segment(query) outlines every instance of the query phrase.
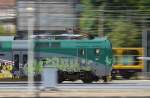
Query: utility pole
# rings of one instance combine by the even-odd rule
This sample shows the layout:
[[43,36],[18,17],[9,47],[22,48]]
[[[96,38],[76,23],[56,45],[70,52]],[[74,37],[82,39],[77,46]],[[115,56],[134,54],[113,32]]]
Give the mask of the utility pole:
[[99,18],[98,16],[99,20],[99,23],[98,26],[99,24],[98,29],[98,35],[99,37],[103,37],[104,35],[104,6],[105,8],[104,4],[100,6],[98,11],[99,13]]
[[[148,47],[149,49],[148,44],[148,30],[146,28],[144,20],[145,22],[145,18],[143,17],[141,17],[142,31],[142,46],[144,49],[144,56],[147,57],[149,56],[148,53],[149,55],[148,51]],[[150,70],[148,66],[149,66],[149,60],[145,60],[144,58],[144,67],[143,72],[146,73],[150,71],[148,70]]]
[[[148,56],[147,53],[147,30],[146,32],[145,28],[141,28],[143,29],[142,32],[142,47],[144,48],[143,52],[144,50],[144,56],[147,57]],[[144,73],[147,72],[147,62],[149,61],[145,60],[144,61],[144,67],[143,71]]]
[[36,10],[32,7],[34,6],[30,7],[26,8],[26,9],[28,12],[27,11],[28,17],[27,23],[28,21],[27,25],[28,29],[28,86],[29,92],[30,90],[33,91],[34,89],[34,70],[33,66],[34,58],[34,49],[33,38],[32,39],[33,35],[34,19],[34,10]]

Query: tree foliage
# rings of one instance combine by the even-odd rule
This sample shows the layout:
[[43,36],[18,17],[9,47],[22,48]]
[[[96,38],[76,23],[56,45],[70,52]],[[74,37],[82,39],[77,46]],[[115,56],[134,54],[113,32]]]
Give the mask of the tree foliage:
[[1,24],[0,26],[0,35],[5,33],[5,30],[3,26]]
[[1,23],[0,26],[0,35],[15,35],[16,33],[16,32],[15,28],[11,28],[7,27],[9,28],[4,27],[6,26]]
[[[97,30],[102,29],[98,27],[103,27],[103,33],[111,39],[114,47],[141,47],[141,38],[142,30],[146,28],[149,28],[150,24],[150,9],[149,4],[150,6],[150,0],[81,0],[81,3],[84,7],[83,11],[81,12],[80,23],[80,28],[82,31],[83,32],[87,32],[94,35],[100,35],[97,33],[101,33]],[[102,18],[104,19],[102,23],[101,24],[99,20]]]
[[[111,33],[108,33],[107,35],[111,40],[113,44],[113,47],[127,47],[125,46],[131,47],[135,47],[140,46],[139,43],[140,39],[139,37],[141,36],[138,29],[133,23],[128,21],[126,22],[124,22],[124,21],[120,19],[116,21],[111,23],[110,28],[112,29]],[[113,24],[113,28],[112,26]]]
[[97,14],[94,10],[94,8],[92,4],[91,5],[91,0],[81,0],[81,4],[83,4],[83,10],[81,14],[79,15],[81,16],[80,19],[80,24],[79,22],[80,28],[82,33],[86,33],[89,34],[90,33],[95,34],[96,32],[97,27],[95,26],[98,26],[94,24],[96,24],[96,19],[97,15],[95,14]]

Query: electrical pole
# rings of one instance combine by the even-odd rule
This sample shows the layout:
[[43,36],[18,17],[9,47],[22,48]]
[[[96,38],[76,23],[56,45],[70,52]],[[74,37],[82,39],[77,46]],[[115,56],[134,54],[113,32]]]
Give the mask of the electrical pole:
[[99,12],[98,10],[99,14],[99,23],[98,26],[99,24],[98,29],[98,35],[99,37],[103,37],[104,35],[104,3],[103,5],[99,7]]
[[34,15],[33,14],[35,13],[33,13],[35,9],[33,7],[29,7],[25,10],[29,11],[27,12],[28,16],[28,22],[27,20],[28,24],[27,22],[28,32],[28,87],[29,91],[33,91],[34,89],[34,70],[33,66],[34,58],[34,45],[33,40],[32,36],[33,38],[33,33],[34,19]]

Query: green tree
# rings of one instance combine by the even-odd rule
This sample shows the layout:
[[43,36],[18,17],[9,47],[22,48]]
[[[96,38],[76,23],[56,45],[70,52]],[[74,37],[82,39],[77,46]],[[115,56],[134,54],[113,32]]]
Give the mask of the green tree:
[[125,22],[124,20],[120,19],[121,20],[114,21],[110,23],[110,27],[112,32],[107,35],[109,37],[113,44],[113,47],[136,47],[141,46],[141,40],[140,42],[141,37],[140,39],[141,34],[136,26],[132,23],[128,21]]
[[14,26],[14,28],[8,28],[10,29],[4,28],[3,24],[0,24],[0,35],[15,35],[16,34],[16,30]]
[[5,33],[5,31],[4,27],[0,24],[0,35]]
[[[101,33],[99,31],[103,30],[104,35],[109,36],[109,38],[111,38],[114,47],[141,47],[141,38],[142,30],[145,28],[149,28],[150,26],[150,9],[149,4],[150,6],[150,0],[81,0],[81,4],[83,5],[83,11],[81,12],[80,23],[80,28],[82,32],[87,32],[93,35],[100,35],[97,33]],[[100,18],[101,20],[101,16],[103,18],[103,22],[99,21]],[[103,27],[105,28],[100,28]]]
[[81,3],[83,7],[83,10],[80,14],[80,22],[79,23],[81,32],[83,33],[92,34],[94,35],[97,34],[97,24],[96,26],[97,22],[97,12],[95,11],[95,7],[92,5],[91,0],[81,0]]

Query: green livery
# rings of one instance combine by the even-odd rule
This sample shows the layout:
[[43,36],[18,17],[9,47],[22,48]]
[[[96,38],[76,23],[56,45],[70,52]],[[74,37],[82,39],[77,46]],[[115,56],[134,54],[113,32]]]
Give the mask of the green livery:
[[[65,80],[71,80],[73,81],[79,79],[83,80],[83,82],[90,83],[88,82],[96,81],[100,78],[103,78],[105,82],[106,81],[108,76],[110,75],[112,67],[112,49],[111,42],[106,38],[96,38],[92,40],[82,39],[84,40],[35,40],[33,41],[34,45],[34,56],[35,60],[34,63],[35,69],[35,73],[41,74],[43,65],[47,64],[45,65],[56,67],[58,68],[59,82],[61,82]],[[18,70],[23,69],[24,71],[24,75],[27,71],[27,58],[28,44],[27,40],[16,40],[12,41],[6,41],[8,42],[2,41],[0,43],[0,52],[5,54],[5,56],[11,55],[8,57],[3,57],[1,56],[2,59],[4,58],[8,60],[14,61],[14,67]],[[45,60],[43,63],[43,59]]]

